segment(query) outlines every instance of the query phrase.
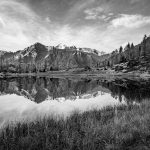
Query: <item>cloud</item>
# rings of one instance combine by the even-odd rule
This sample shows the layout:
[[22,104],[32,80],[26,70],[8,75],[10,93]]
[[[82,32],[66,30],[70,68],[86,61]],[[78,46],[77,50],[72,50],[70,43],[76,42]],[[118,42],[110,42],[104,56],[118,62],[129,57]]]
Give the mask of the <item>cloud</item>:
[[5,24],[4,20],[0,17],[0,24],[2,28],[3,26],[4,28]]
[[131,0],[130,3],[133,4],[141,1],[142,0]]
[[111,22],[112,26],[117,28],[118,27],[133,28],[137,28],[150,24],[150,16],[134,15],[122,14],[117,18],[113,19]]
[[115,14],[108,12],[110,13],[106,13],[104,9],[105,8],[99,7],[94,7],[96,8],[87,9],[83,12],[86,14],[85,19],[88,20],[94,20],[99,19],[105,21],[109,21],[107,20],[111,19],[111,17]]
[[37,17],[34,12],[25,5],[25,4],[23,5],[20,3],[14,0],[1,0],[0,3],[0,8],[1,6],[0,12],[1,16],[3,13],[3,15],[11,17],[11,18],[16,20],[18,19],[24,21],[28,21],[29,19],[33,20],[37,18]]
[[22,49],[29,45],[42,39],[43,39],[43,41],[47,38],[48,34],[48,30],[45,26],[44,23],[50,23],[50,19],[48,18],[45,19],[43,23],[42,19],[38,16],[37,17],[36,13],[31,10],[28,5],[23,4],[18,2],[14,0],[4,0],[0,1],[0,28],[0,41],[1,41],[0,45],[0,49],[15,50]]
[[66,23],[67,22],[71,20],[76,18],[76,16],[77,18],[80,13],[81,11],[82,13],[83,9],[87,8],[89,6],[96,1],[94,0],[80,0],[78,1],[77,1],[73,7],[70,7],[70,8],[67,12],[64,19],[65,19]]
[[98,18],[99,14],[103,12],[104,11],[103,8],[99,7],[95,7],[97,8],[87,9],[83,12],[87,15],[86,16],[85,19],[89,20],[92,19],[94,20]]
[[[51,39],[51,44],[58,45],[56,44],[63,43],[70,46],[73,45],[77,46],[78,47],[87,47],[99,50],[100,51],[110,52],[111,51],[122,45],[122,43],[129,41],[127,40],[132,40],[132,37],[130,36],[123,36],[121,35],[125,35],[126,31],[124,30],[110,28],[106,26],[107,27],[102,28],[98,26],[87,26],[77,27],[75,28],[68,25],[66,25],[62,27],[57,27],[56,31],[55,29],[55,34],[53,34],[53,39]],[[127,33],[127,35],[130,35],[128,32]]]
[[45,19],[47,23],[51,23],[51,21],[49,17],[46,17]]
[[[67,45],[75,45],[78,47],[87,47],[97,49],[100,51],[104,51],[109,52],[115,49],[121,45],[129,41],[139,42],[143,35],[149,31],[150,31],[150,27],[146,26],[143,28],[139,28],[149,24],[150,20],[148,16],[136,15],[131,15],[123,14],[118,16],[114,19],[116,13],[105,7],[99,7],[88,9],[94,0],[88,0],[88,3],[83,3],[86,1],[79,1],[69,9],[65,13],[64,17],[59,20],[55,21],[54,22],[55,16],[49,14],[43,15],[38,15],[31,6],[28,5],[28,3],[23,3],[19,0],[0,0],[0,45],[0,49],[15,51],[19,49],[23,49],[28,46],[36,42],[40,42],[46,45],[50,45],[54,46],[60,43],[63,43]],[[94,24],[89,21],[88,23],[84,20],[78,22],[77,19],[83,18],[83,9],[87,19],[94,20]],[[97,21],[102,20],[103,22]],[[67,21],[61,21],[66,20]]]

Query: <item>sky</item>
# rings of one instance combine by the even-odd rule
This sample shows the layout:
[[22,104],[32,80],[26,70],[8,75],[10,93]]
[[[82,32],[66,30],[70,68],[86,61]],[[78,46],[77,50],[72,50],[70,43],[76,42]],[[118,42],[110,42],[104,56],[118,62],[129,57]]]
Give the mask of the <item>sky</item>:
[[69,46],[74,45],[78,47],[86,47],[95,49],[106,52],[106,53],[111,52],[121,46],[125,46],[128,42],[132,42],[137,45],[141,41],[145,34],[150,35],[150,0],[0,0],[0,50],[13,51],[22,50],[27,47],[37,42],[39,42],[48,46],[55,46],[61,43],[65,44]]

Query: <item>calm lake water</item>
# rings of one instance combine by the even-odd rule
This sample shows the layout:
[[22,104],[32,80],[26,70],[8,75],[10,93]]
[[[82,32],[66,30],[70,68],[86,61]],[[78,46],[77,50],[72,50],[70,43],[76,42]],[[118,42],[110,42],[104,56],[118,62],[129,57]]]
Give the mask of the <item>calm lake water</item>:
[[23,78],[18,78],[0,79],[0,128],[9,122],[18,121],[34,120],[38,117],[61,115],[65,117],[70,115],[73,111],[77,111],[82,112],[93,109],[99,109],[108,106],[114,106],[123,104],[127,105],[136,103],[138,104],[142,101],[150,98],[150,81],[130,79],[115,79],[111,80],[101,79],[78,79],[48,78],[25,77]]

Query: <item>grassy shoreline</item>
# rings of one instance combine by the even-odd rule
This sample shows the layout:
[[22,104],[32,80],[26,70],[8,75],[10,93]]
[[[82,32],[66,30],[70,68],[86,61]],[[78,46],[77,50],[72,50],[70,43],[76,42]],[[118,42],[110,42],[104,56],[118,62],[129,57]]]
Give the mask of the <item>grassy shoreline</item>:
[[42,119],[34,122],[20,124],[20,123],[13,127],[8,126],[4,129],[2,131],[0,135],[0,149],[3,150],[29,150],[55,150],[53,149],[60,150],[104,150],[109,150],[113,149],[118,150],[136,150],[140,149],[145,150],[150,149],[150,101],[145,101],[141,105],[123,106],[118,106],[116,109],[112,107],[105,108],[101,110],[94,110],[85,112],[81,114],[75,112],[70,118],[69,116],[66,120],[62,119],[57,120],[53,118]]

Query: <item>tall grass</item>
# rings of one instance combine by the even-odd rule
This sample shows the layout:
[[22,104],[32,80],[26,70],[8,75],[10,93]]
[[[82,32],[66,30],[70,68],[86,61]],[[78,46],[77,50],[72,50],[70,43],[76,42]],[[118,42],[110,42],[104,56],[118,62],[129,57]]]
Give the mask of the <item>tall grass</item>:
[[116,108],[110,107],[99,110],[88,111],[81,114],[75,112],[70,118],[69,116],[66,120],[62,119],[57,120],[52,118],[44,119],[29,123],[18,123],[15,127],[8,126],[4,129],[2,131],[0,135],[0,150],[104,150],[138,150],[146,150],[150,149],[150,102],[147,101],[142,103],[141,105],[124,106],[120,106]]

